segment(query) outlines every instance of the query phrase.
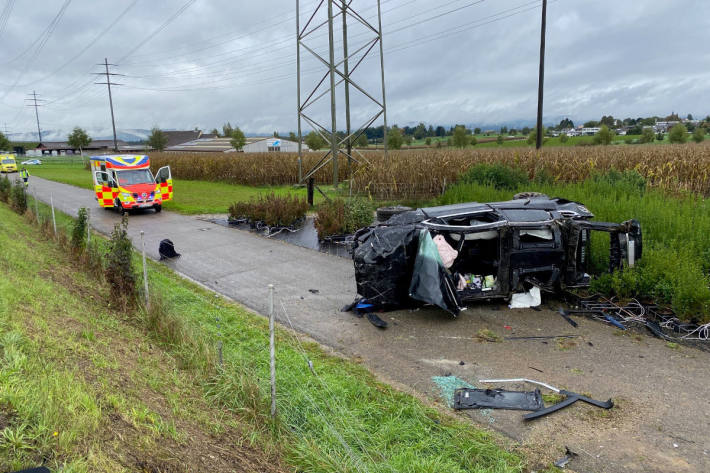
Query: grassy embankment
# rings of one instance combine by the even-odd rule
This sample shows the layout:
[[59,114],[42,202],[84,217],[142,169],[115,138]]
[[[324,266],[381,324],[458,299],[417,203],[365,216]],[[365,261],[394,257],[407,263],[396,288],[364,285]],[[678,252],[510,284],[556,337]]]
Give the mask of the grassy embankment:
[[[535,191],[584,203],[595,215],[595,220],[617,222],[635,218],[641,222],[643,233],[643,258],[634,270],[626,270],[611,277],[607,275],[599,277],[591,287],[596,290],[626,298],[638,295],[653,296],[656,301],[670,304],[679,316],[686,320],[710,322],[710,202],[692,193],[684,193],[673,197],[658,189],[647,189],[645,181],[638,173],[629,171],[594,175],[579,183],[560,183],[548,178],[529,181],[523,171],[520,178],[511,185],[499,185],[503,181],[493,182],[461,182],[449,188],[440,200],[441,204],[476,201],[480,202],[509,200],[516,191]],[[592,263],[596,274],[604,274],[608,267],[609,235],[594,232],[592,242]]]
[[[185,214],[227,213],[228,208],[233,202],[247,201],[255,197],[273,192],[278,195],[293,194],[306,199],[306,189],[287,185],[269,186],[252,186],[195,180],[174,179],[174,200],[165,204],[163,208]],[[51,158],[43,160],[43,165],[28,166],[30,173],[35,176],[68,184],[87,189],[93,190],[93,183],[90,171],[86,169],[79,159]],[[315,204],[324,199],[317,191],[314,195]],[[328,194],[333,194],[332,190],[322,189]]]
[[[268,414],[268,333],[266,320],[191,284],[160,264],[149,264],[150,292],[155,295],[151,312],[119,310],[104,279],[90,273],[67,251],[0,203],[0,266],[3,270],[0,305],[0,380],[0,463],[3,469],[25,467],[45,460],[56,471],[208,471],[281,471],[283,464],[308,472],[393,471],[442,472],[522,471],[522,458],[503,449],[497,438],[438,412],[412,397],[376,381],[368,371],[355,363],[325,354],[316,344],[304,342],[285,330],[277,330],[277,371],[279,417],[273,423]],[[218,342],[223,344],[224,366],[216,365],[214,352]],[[72,220],[60,216],[60,232]],[[311,360],[318,377],[310,373],[305,358]],[[94,236],[102,250],[106,243]]]

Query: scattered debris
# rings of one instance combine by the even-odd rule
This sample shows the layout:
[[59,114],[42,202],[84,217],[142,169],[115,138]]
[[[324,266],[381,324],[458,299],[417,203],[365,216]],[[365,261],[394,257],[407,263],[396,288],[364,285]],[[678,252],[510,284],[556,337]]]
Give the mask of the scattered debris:
[[562,335],[540,336],[509,336],[503,337],[507,340],[530,340],[549,339],[572,338],[582,337],[581,335],[573,334],[568,335]]
[[568,448],[570,447],[565,446],[565,455],[561,458],[559,460],[555,461],[553,465],[556,467],[560,468],[564,468],[573,458],[578,456],[578,454],[573,452]]
[[308,289],[309,292],[313,294],[319,294],[319,290],[317,289]]
[[459,364],[460,366],[464,366],[465,364],[465,362],[464,361],[460,361]]
[[160,241],[159,250],[160,260],[168,259],[182,256],[178,253],[175,250],[173,242],[169,239],[164,239]]
[[571,325],[576,328],[577,326],[578,328],[578,323],[570,318],[569,316],[563,308],[559,308],[558,312],[559,312],[562,317]]
[[498,379],[478,380],[482,383],[496,383],[525,382],[540,385],[566,397],[564,400],[552,405],[524,415],[522,419],[530,420],[545,416],[551,413],[555,412],[571,405],[578,401],[582,401],[600,408],[607,409],[613,408],[614,404],[612,400],[602,401],[595,400],[581,394],[565,390],[560,389],[545,383],[525,378],[516,378],[514,379]]
[[533,286],[529,291],[522,293],[516,293],[511,295],[511,301],[508,307],[511,309],[524,308],[529,308],[539,306],[541,303],[541,295],[539,287]]
[[538,372],[543,373],[544,373],[544,371],[540,369],[530,366],[527,367],[530,369],[532,369]]
[[542,397],[539,389],[527,392],[523,391],[508,391],[500,389],[483,389],[459,388],[454,394],[454,409],[458,410],[465,409],[486,409],[484,408],[535,411],[544,407]]
[[367,312],[367,318],[370,323],[375,326],[379,328],[384,329],[388,327],[388,323],[375,314],[371,312]]

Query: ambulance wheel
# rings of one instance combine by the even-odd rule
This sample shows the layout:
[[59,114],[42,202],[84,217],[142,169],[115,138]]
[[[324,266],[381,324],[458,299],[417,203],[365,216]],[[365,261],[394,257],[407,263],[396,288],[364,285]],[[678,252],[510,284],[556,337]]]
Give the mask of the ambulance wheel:
[[114,206],[120,215],[124,215],[126,213],[126,209],[123,208],[119,199],[117,197],[114,203]]
[[162,205],[161,204],[157,204],[153,206],[155,207],[154,208],[156,213],[160,213],[162,209]]

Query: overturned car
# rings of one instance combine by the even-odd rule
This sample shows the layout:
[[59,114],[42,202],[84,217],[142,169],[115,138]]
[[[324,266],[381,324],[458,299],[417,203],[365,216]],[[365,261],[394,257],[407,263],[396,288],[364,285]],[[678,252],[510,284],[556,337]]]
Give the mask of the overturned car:
[[466,203],[413,210],[395,215],[382,224],[362,229],[356,233],[353,254],[358,295],[370,306],[387,310],[432,303],[457,316],[465,302],[509,297],[532,286],[548,291],[587,286],[590,281],[587,269],[592,231],[607,232],[610,238],[609,271],[632,265],[642,256],[642,235],[639,221],[630,220],[620,223],[595,222],[591,220],[594,216],[584,205],[560,198],[550,198],[544,195],[523,196],[510,201],[491,203]]

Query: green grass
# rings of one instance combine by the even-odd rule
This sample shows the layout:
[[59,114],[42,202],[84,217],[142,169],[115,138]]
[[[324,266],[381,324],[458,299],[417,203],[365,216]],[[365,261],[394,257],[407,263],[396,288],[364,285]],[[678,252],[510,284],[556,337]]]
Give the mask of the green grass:
[[[183,279],[161,264],[149,263],[150,292],[155,295],[160,323],[146,323],[155,317],[125,314],[107,306],[108,290],[104,283],[72,266],[73,259],[51,242],[39,240],[36,229],[0,204],[0,264],[4,277],[0,279],[0,322],[0,341],[4,363],[0,368],[0,413],[12,413],[8,440],[0,441],[0,462],[9,467],[26,466],[36,459],[47,458],[60,471],[126,471],[120,459],[134,455],[155,456],[172,444],[177,455],[194,441],[186,423],[218,433],[236,429],[243,443],[280,456],[299,472],[403,472],[522,472],[523,458],[502,448],[500,439],[469,424],[445,415],[418,400],[377,381],[363,366],[325,353],[316,343],[303,342],[284,330],[277,330],[278,419],[272,423],[268,414],[268,321]],[[224,367],[213,370],[186,368],[182,362],[194,352],[194,339],[213,348],[223,342]],[[105,432],[117,418],[130,426],[121,441],[106,442]],[[163,410],[154,405],[156,393],[164,396]],[[283,319],[282,304],[277,295],[278,318]],[[318,378],[310,372],[306,360],[311,360]],[[59,220],[63,224],[72,222],[65,216]],[[126,375],[130,379],[116,385]]]
[[[291,186],[266,186],[256,187],[204,181],[193,181],[174,179],[174,191],[173,200],[165,204],[163,208],[185,214],[227,213],[229,205],[238,201],[247,201],[257,196],[272,193],[279,195],[294,194],[303,198],[307,197],[307,192],[304,187],[298,188]],[[90,171],[86,170],[80,160],[68,158],[59,162],[44,160],[42,165],[29,167],[30,173],[35,176],[87,189],[93,190],[93,183]],[[323,200],[322,196],[317,190],[314,194],[314,205]],[[321,189],[328,195],[335,195],[334,191],[330,187]]]
[[[645,188],[642,177],[632,172],[623,173],[613,172],[606,175],[591,178],[579,183],[567,184],[551,182],[522,184],[514,189],[497,189],[493,186],[478,183],[456,184],[447,190],[440,202],[446,204],[475,201],[484,202],[507,200],[517,191],[539,191],[553,197],[558,196],[583,203],[593,213],[598,221],[620,222],[633,218],[641,222],[643,233],[643,257],[636,269],[599,277],[592,287],[597,290],[614,293],[623,298],[639,295],[651,295],[660,302],[670,303],[678,315],[687,320],[710,321],[710,249],[710,202],[695,195],[670,196],[659,190]],[[591,263],[596,273],[600,276],[608,266],[608,235],[593,231]]]

